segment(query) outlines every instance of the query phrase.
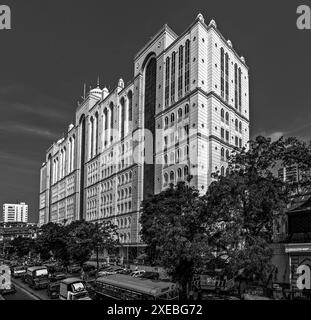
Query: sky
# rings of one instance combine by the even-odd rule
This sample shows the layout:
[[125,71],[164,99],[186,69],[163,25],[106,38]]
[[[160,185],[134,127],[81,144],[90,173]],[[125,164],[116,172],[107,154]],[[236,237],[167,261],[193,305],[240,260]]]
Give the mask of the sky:
[[117,1],[93,0],[84,1],[36,0],[4,0],[0,3],[9,5],[12,13],[12,30],[0,31],[0,204],[21,201],[29,204],[30,221],[37,222],[39,197],[39,169],[45,158],[45,152],[54,141],[60,138],[74,119],[75,108],[83,92],[83,83],[95,87],[98,75],[102,85],[113,88],[121,77],[127,82],[133,79],[133,58],[143,45],[166,23],[179,35],[193,22],[198,13],[202,13],[207,24],[213,18],[225,38],[231,40],[236,51],[245,58],[250,70],[250,108],[251,136],[264,135],[275,139],[282,135],[293,136],[309,140],[311,136],[310,87],[311,69],[311,30],[298,30],[296,26],[298,5],[305,4],[311,6],[311,0],[256,1],[252,0],[219,0],[165,1],[161,0]]

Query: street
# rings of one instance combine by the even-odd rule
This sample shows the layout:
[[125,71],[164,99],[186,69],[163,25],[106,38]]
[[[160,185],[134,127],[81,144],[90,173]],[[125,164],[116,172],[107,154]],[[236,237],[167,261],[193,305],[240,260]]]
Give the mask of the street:
[[17,292],[15,294],[5,295],[4,298],[6,300],[40,300],[40,299],[36,297],[29,292],[22,288],[17,285],[16,284],[16,288]]

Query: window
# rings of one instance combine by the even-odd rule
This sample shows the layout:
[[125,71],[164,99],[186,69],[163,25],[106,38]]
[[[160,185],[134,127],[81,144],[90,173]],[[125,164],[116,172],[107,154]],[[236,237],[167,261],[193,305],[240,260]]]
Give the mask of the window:
[[224,50],[225,49],[221,48],[221,96],[224,97]]
[[186,104],[185,107],[185,115],[188,115],[189,113],[189,104]]
[[229,131],[226,131],[226,141],[229,142]]
[[224,148],[221,148],[221,160],[224,161],[224,157],[225,153]]
[[230,157],[229,150],[226,150],[226,160],[229,160]]
[[169,122],[169,118],[167,117],[165,117],[165,129],[169,128],[168,127]]
[[224,139],[224,132],[225,132],[223,127],[222,129],[221,127],[221,138]]
[[132,96],[132,91],[129,91],[128,96],[129,109],[128,112],[129,112],[128,117],[129,121],[132,121],[132,99],[133,101]]
[[168,142],[168,136],[165,136],[164,139],[164,148],[167,148]]
[[173,52],[172,55],[172,68],[171,73],[171,103],[175,102],[175,82],[176,66],[176,52]]
[[187,125],[184,127],[187,138],[189,135],[189,125]]
[[178,121],[181,121],[182,119],[182,111],[181,107],[178,111]]
[[242,133],[242,122],[239,122],[239,132]]
[[168,165],[168,158],[166,153],[164,156],[164,164],[167,165]]
[[226,76],[225,81],[225,89],[226,101],[230,100],[229,99],[229,57],[228,53],[226,53],[225,58],[225,66],[226,70],[225,72]]
[[179,167],[177,174],[178,174],[178,179],[181,179],[182,177],[182,171]]
[[188,160],[189,154],[189,146],[186,146],[184,149],[184,157],[187,157]]
[[182,150],[178,149],[176,151],[176,157],[175,155],[176,163],[180,163],[179,162],[181,155],[181,151]]
[[165,106],[168,106],[169,102],[169,95],[170,79],[170,59],[168,56],[166,59],[166,65],[165,82]]
[[174,152],[171,152],[170,155],[170,163],[171,165],[175,163],[174,154]]
[[242,148],[242,140],[243,139],[239,138],[239,148]]
[[188,166],[185,166],[184,169],[184,177],[187,177],[189,174],[189,170]]
[[166,172],[164,175],[164,184],[167,184],[168,182],[168,175]]
[[242,94],[241,83],[241,76],[242,78],[241,68],[239,68],[238,73],[239,81],[238,79],[239,85],[239,111],[241,112],[242,101],[241,98]]
[[223,166],[221,168],[221,176],[224,176],[225,174],[225,170]]
[[238,129],[239,123],[238,125],[238,121],[236,118],[235,123],[235,130],[238,131],[239,127]]
[[183,46],[180,46],[179,49],[179,55],[178,72],[178,98],[180,98],[182,97],[183,85],[183,64],[184,56],[183,58],[184,53],[183,50]]
[[174,125],[175,119],[175,115],[173,112],[171,115],[171,125]]
[[226,124],[229,125],[229,114],[230,113],[226,112]]
[[235,108],[238,109],[238,68],[236,62],[235,64],[235,68],[234,66],[235,72],[235,81],[234,79],[235,85]]
[[221,109],[221,121],[224,122],[225,120],[224,113],[224,109]]
[[191,41],[187,40],[185,46],[185,93],[189,92],[190,88],[190,42]]
[[238,139],[238,138],[239,137],[235,136],[235,146],[239,147],[238,146],[238,142],[239,144]]
[[170,182],[174,182],[175,176],[173,171],[171,171],[170,174]]

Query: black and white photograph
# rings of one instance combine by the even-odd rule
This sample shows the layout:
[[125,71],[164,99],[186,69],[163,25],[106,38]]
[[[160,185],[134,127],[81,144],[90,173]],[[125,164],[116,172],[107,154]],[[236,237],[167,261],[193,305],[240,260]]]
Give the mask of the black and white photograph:
[[311,303],[311,1],[199,0],[188,1],[26,0],[1,0],[0,9],[0,206],[0,319],[3,307],[25,300],[89,300],[102,310],[103,319],[115,316],[119,319],[142,318],[154,315],[168,318],[173,315],[207,318],[209,304],[246,306],[250,300]]

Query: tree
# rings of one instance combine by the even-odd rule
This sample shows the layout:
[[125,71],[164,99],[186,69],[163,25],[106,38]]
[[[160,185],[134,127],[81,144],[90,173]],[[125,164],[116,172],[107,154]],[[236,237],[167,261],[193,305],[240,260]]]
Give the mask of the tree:
[[95,252],[97,257],[97,269],[99,269],[99,251],[105,249],[109,250],[114,248],[118,245],[117,236],[117,227],[110,223],[93,223],[82,221],[77,221],[68,226],[68,232],[70,236],[69,249],[74,260],[81,265],[90,259],[93,252]]
[[57,260],[60,260],[66,267],[69,263],[70,259],[70,254],[68,248],[68,234],[65,226],[52,223],[48,223],[41,228],[37,241],[38,254],[40,253],[41,258],[49,258],[53,257]]
[[195,261],[198,257],[193,255],[193,248],[197,243],[204,233],[204,228],[200,219],[201,210],[199,192],[185,183],[180,181],[175,187],[172,185],[166,190],[143,201],[142,206],[142,213],[140,221],[142,225],[142,239],[147,245],[146,252],[150,260],[154,263],[164,266],[167,271],[172,277],[176,281],[180,284],[184,295],[186,294],[188,286],[194,271]]
[[14,239],[10,242],[10,243],[12,251],[20,258],[21,258],[30,254],[29,253],[34,251],[35,245],[35,241],[32,239],[30,238],[18,237]]

